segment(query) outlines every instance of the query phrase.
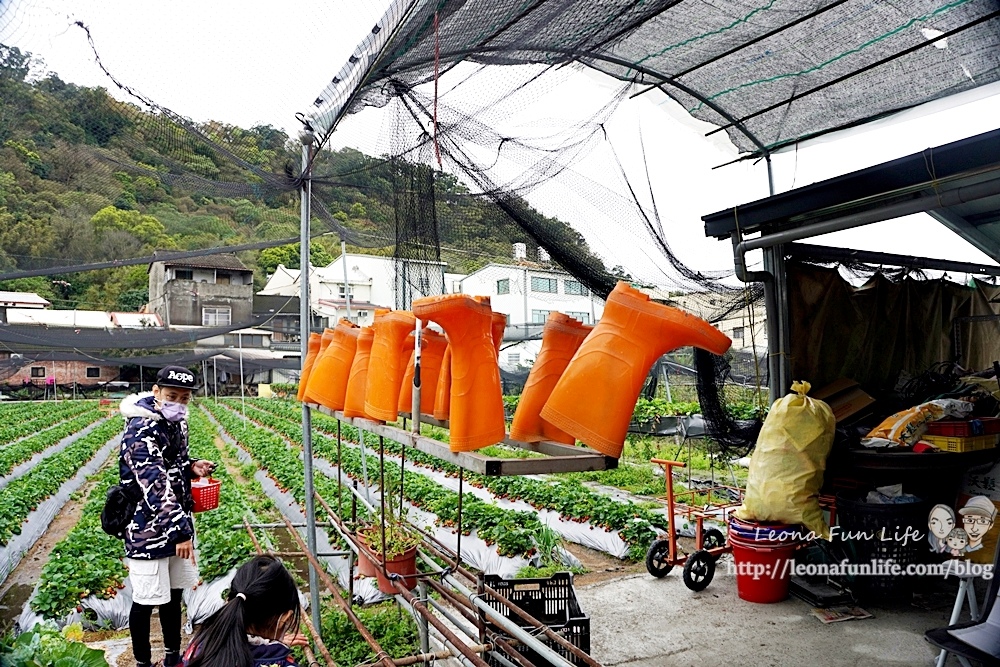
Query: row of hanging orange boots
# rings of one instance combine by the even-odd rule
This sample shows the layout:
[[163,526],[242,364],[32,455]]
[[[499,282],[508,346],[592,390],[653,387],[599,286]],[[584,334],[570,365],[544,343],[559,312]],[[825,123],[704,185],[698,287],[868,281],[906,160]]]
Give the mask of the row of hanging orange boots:
[[[415,318],[439,324],[446,335],[424,328],[421,334],[421,412],[449,422],[451,451],[470,451],[503,441],[506,434],[498,358],[506,317],[490,309],[489,298],[457,294],[415,299],[412,312],[377,309],[373,326],[361,328],[342,318],[335,328],[311,335],[299,387],[298,399],[343,411],[344,415],[393,422],[400,412],[411,412],[414,369]],[[544,327],[541,349],[530,372],[511,425],[510,437],[523,442],[552,441],[573,444],[577,439],[607,455],[619,458],[636,400],[651,366],[663,353],[688,344],[722,355],[732,341],[704,320],[655,301],[621,281],[608,297],[602,319],[594,328],[560,313],[551,313]]]

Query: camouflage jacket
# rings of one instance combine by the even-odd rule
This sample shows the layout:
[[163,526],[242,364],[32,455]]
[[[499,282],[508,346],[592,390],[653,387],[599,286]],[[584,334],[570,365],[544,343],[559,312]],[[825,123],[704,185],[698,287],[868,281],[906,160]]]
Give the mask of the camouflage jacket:
[[126,421],[125,431],[120,444],[119,465],[121,483],[127,492],[138,501],[135,514],[126,531],[125,542],[126,557],[137,559],[158,559],[175,555],[175,545],[193,538],[194,528],[192,513],[193,501],[191,493],[191,462],[188,451],[187,421],[175,422],[166,421],[156,408],[152,394],[131,395],[122,401],[120,410]]

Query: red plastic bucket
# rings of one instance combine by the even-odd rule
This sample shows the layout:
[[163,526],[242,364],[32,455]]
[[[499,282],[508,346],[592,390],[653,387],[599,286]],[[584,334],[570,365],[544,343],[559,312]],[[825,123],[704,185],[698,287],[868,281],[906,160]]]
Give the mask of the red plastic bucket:
[[200,478],[192,482],[192,494],[194,502],[193,512],[201,512],[216,509],[219,505],[221,481],[210,477],[208,478]]
[[751,542],[735,539],[730,536],[730,541],[737,570],[737,586],[738,596],[744,600],[757,603],[774,603],[788,598],[791,573],[790,562],[800,543],[795,542],[778,546],[762,546]]

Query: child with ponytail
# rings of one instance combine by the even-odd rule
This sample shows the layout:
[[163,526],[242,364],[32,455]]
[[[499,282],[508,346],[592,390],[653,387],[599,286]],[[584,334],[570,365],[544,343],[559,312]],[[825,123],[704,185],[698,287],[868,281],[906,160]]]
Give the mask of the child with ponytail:
[[300,605],[297,588],[290,574],[278,560],[269,556],[257,556],[239,568],[230,586],[227,603],[205,622],[193,638],[184,656],[184,666],[189,667],[260,667],[275,665],[297,667],[290,647],[306,645],[306,639],[297,632],[300,618]]

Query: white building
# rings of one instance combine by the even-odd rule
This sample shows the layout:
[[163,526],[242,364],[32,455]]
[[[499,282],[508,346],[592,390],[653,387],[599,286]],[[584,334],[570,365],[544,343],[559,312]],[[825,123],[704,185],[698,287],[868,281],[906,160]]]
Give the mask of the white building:
[[[332,325],[341,317],[347,317],[347,295],[350,294],[351,320],[361,325],[370,325],[374,321],[374,308],[406,309],[417,298],[445,293],[446,289],[459,282],[454,274],[445,274],[445,262],[429,262],[418,260],[396,260],[391,257],[346,253],[326,267],[314,267],[310,269],[310,301],[313,311],[324,318]],[[259,295],[299,296],[299,270],[279,265]],[[347,269],[346,284],[344,266],[346,260]]]
[[[755,347],[759,352],[767,353],[767,337],[766,314],[763,304],[757,304],[750,306],[745,306],[731,313],[723,319],[712,324],[732,339],[734,350],[752,351]],[[708,292],[695,292],[682,295],[671,294],[668,298],[686,311],[703,318],[709,320],[723,307],[724,297]]]
[[500,356],[500,366],[509,370],[530,366],[540,350],[542,328],[550,312],[559,311],[590,325],[597,323],[603,313],[604,301],[592,295],[588,289],[567,272],[526,263],[514,265],[491,263],[460,280],[461,293],[477,296],[490,296],[492,309],[507,315],[508,323],[504,346]]

